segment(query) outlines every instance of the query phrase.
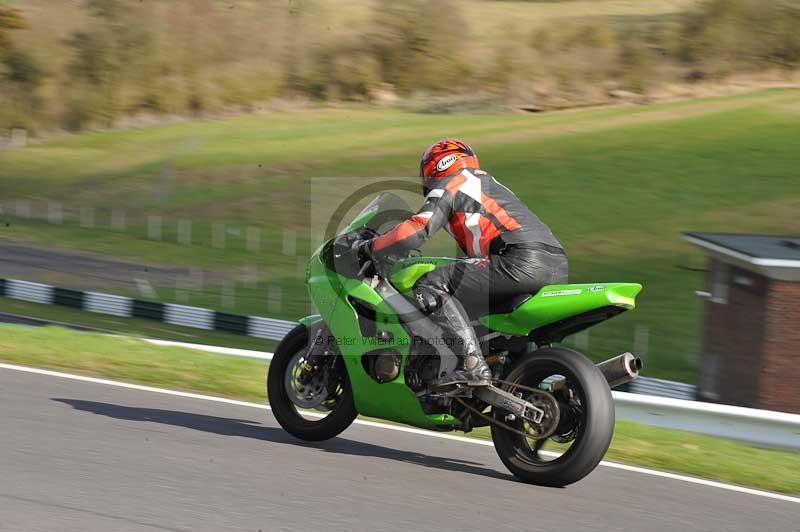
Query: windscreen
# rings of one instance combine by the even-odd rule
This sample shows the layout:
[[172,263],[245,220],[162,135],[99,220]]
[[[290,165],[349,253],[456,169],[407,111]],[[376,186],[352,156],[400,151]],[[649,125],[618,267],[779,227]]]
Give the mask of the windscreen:
[[413,214],[408,205],[402,198],[390,192],[383,192],[376,196],[355,218],[340,234],[342,234],[359,228],[366,227],[378,233],[382,233],[389,230],[395,225]]

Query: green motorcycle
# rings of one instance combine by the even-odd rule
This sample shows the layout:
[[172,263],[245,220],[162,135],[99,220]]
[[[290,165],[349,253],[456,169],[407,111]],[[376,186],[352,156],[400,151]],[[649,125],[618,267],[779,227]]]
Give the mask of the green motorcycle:
[[604,457],[612,438],[615,415],[610,389],[638,377],[642,362],[628,352],[596,365],[577,351],[558,345],[564,338],[632,308],[642,285],[633,283],[570,284],[545,286],[537,293],[511,301],[473,323],[484,354],[495,378],[491,386],[452,385],[449,389],[436,389],[431,385],[457,362],[451,350],[431,339],[430,321],[414,306],[412,287],[421,276],[457,259],[414,257],[395,262],[386,272],[368,274],[371,264],[360,264],[352,250],[355,240],[370,238],[410,215],[407,205],[396,195],[382,192],[343,231],[320,246],[308,262],[307,277],[309,293],[320,314],[307,317],[279,343],[268,371],[268,395],[273,413],[282,427],[297,438],[310,441],[328,440],[346,429],[359,414],[437,431],[467,431],[488,425],[499,458],[516,477],[536,485],[563,486],[577,481],[591,472]]

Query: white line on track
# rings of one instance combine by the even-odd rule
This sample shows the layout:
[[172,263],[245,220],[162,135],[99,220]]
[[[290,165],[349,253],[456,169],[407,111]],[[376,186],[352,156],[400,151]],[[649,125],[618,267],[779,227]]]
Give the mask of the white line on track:
[[166,346],[179,347],[218,354],[243,357],[267,360],[271,360],[274,353],[223,347],[164,340],[147,338],[143,341],[160,346]]
[[[162,394],[203,400],[265,410],[272,410],[268,405],[248,402],[225,398],[153,387],[85,376],[10,364],[0,363],[0,369],[10,370],[49,376]],[[698,478],[607,461],[601,461],[601,466],[660,477],[695,484],[794,503],[800,503],[800,498],[791,496]],[[416,428],[392,425],[357,419],[354,423],[359,425],[416,434],[424,436],[451,440],[476,445],[493,446],[492,442],[483,440],[434,432]]]

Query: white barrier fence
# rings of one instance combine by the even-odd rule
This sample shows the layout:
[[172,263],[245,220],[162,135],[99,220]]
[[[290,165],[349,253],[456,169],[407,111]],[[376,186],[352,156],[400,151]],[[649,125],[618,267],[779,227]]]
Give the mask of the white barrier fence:
[[693,400],[696,396],[696,386],[689,384],[668,380],[646,377],[640,377],[629,384],[628,391],[633,393],[672,398],[676,399]]
[[164,312],[163,321],[170,324],[207,330],[214,329],[215,312],[208,309],[175,304],[164,304]]
[[612,393],[615,401],[617,418],[634,421],[653,426],[680,430],[760,444],[800,450],[800,415],[764,410],[725,405],[613,391]]
[[52,294],[52,286],[33,282],[17,280],[8,280],[5,290],[8,297],[23,300],[44,304],[52,304],[53,295]]
[[90,292],[85,292],[84,310],[99,313],[123,317],[127,317],[131,315],[132,302],[131,299],[126,297],[100,293]]
[[238,315],[199,307],[153,301],[139,300],[123,296],[93,292],[66,289],[44,284],[12,279],[0,279],[0,296],[44,304],[55,304],[66,305],[86,311],[123,317],[130,317],[154,320],[174,325],[207,330],[216,330],[273,340],[281,340],[298,322],[263,317]]
[[270,339],[270,338],[281,339],[298,324],[297,323],[289,321],[260,317],[251,316],[249,322],[248,335],[254,337]]

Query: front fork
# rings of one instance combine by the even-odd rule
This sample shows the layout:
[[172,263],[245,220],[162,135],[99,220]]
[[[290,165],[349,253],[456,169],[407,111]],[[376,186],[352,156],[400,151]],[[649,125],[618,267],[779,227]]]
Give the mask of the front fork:
[[309,343],[304,363],[298,376],[299,383],[306,384],[312,379],[314,373],[320,369],[320,364],[325,357],[331,353],[328,347],[329,330],[321,320],[309,326]]

